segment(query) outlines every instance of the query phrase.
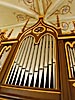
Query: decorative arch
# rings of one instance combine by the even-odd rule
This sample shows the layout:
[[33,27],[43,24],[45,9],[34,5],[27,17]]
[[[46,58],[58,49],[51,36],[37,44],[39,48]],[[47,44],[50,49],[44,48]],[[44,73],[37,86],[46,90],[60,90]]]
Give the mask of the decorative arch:
[[58,34],[58,28],[54,27],[56,26],[49,25],[43,22],[43,18],[39,18],[39,20],[36,24],[29,28],[24,31],[19,37],[19,41],[21,41],[21,40],[25,38],[23,37],[26,37],[30,35],[30,36],[34,37],[35,41],[35,43],[36,45],[41,38],[43,36],[47,33],[53,35],[57,40]]

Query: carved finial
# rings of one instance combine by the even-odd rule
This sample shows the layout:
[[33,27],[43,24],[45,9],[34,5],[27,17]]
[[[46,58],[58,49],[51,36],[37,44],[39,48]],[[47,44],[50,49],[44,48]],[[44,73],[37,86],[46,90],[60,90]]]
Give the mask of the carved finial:
[[59,16],[57,14],[57,27],[61,27],[60,26]]
[[74,29],[75,31],[75,21],[73,21]]
[[30,18],[28,18],[22,30],[22,34],[25,30],[26,26],[28,23]]
[[43,20],[43,16],[39,16],[39,20],[41,17]]
[[14,29],[12,29],[8,35],[7,37],[9,38],[12,33]]

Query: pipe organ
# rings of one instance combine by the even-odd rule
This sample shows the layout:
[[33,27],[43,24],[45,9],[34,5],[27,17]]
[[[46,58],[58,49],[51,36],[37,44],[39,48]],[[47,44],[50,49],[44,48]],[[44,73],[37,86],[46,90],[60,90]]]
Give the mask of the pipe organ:
[[29,36],[22,41],[19,47],[19,49],[16,55],[14,62],[10,71],[8,77],[6,81],[6,84],[16,85],[23,86],[35,87],[48,88],[56,88],[56,81],[55,76],[56,70],[55,72],[56,68],[56,57],[55,38],[52,36],[48,34],[44,36],[40,39],[40,40],[38,44],[35,44],[34,42],[34,38],[31,36]]
[[[25,25],[24,27],[21,34],[20,32],[17,38],[18,39],[11,39],[3,40],[1,41],[0,50],[2,57],[4,52],[4,51],[3,47],[7,46],[11,46],[10,51],[9,49],[8,54],[6,59],[0,72],[0,98],[6,98],[9,100],[33,100],[75,100],[75,34],[71,32],[71,34],[65,35],[67,34],[62,34],[59,21],[59,19],[57,16],[57,27],[50,25],[45,24],[42,17],[40,17],[37,23],[31,27],[25,30]],[[2,50],[3,48],[3,52]]]

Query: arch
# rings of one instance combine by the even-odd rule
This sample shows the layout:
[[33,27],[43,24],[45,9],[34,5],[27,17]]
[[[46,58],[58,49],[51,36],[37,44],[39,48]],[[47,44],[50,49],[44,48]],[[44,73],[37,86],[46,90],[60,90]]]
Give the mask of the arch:
[[[43,22],[43,18],[39,18],[39,21],[36,24],[31,27],[30,27],[27,29],[19,36],[19,41],[22,41],[22,39],[24,39],[24,37],[28,36],[28,35],[32,35],[35,38],[35,43],[38,43],[39,38],[40,39],[43,35],[45,35],[46,33],[52,34],[57,39],[58,36],[58,28],[55,27],[56,26],[48,25],[47,24]],[[39,29],[40,28],[40,30],[38,30],[38,32],[35,32],[35,29]],[[39,32],[43,28],[43,30],[41,32]],[[40,27],[41,27],[41,28]],[[37,33],[37,34],[36,34]]]

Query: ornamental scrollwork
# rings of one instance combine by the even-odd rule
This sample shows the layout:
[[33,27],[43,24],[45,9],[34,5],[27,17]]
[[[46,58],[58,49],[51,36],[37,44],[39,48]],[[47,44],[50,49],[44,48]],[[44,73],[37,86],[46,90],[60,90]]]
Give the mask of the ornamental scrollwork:
[[40,25],[40,26],[37,27],[33,29],[33,33],[37,35],[38,36],[44,32],[45,32],[46,28],[45,27]]
[[63,6],[58,10],[55,11],[55,14],[59,14],[63,15],[66,14],[71,13],[71,9],[69,5],[65,5]]
[[6,32],[0,32],[0,42],[7,39],[6,34]]
[[20,22],[24,21],[29,17],[27,15],[15,12],[12,13],[15,15],[15,16],[18,22]]
[[4,52],[5,50],[6,52],[11,48],[10,44],[9,46],[5,46],[1,49],[0,54],[0,60],[2,56],[2,55]]
[[30,8],[30,9],[35,11],[34,2],[34,0],[19,0],[19,2],[23,2],[24,4],[25,5]]
[[64,15],[65,14],[72,13],[71,10],[71,6],[73,2],[73,0],[68,0],[67,4],[63,5],[61,8],[56,10],[54,14],[59,14]]

